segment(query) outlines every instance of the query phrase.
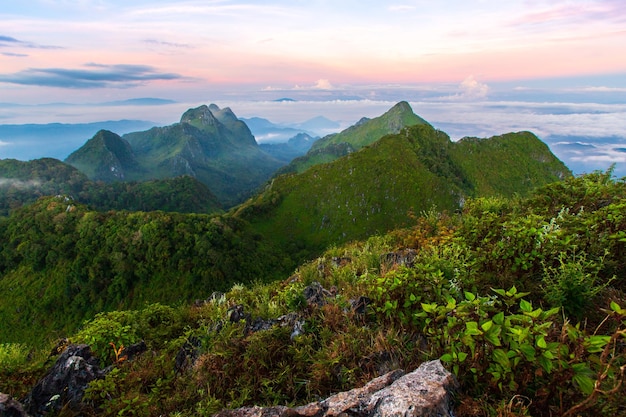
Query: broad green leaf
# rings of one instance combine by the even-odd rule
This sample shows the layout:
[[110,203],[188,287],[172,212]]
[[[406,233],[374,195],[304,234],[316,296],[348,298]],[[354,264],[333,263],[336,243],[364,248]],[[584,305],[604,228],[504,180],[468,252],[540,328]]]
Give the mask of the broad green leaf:
[[492,319],[495,324],[502,325],[504,321],[504,312],[499,312]]
[[470,301],[474,301],[476,299],[476,295],[470,292],[466,291],[464,293],[466,300]]
[[448,353],[446,353],[440,357],[440,360],[443,362],[452,362],[453,358],[452,354]]
[[536,341],[537,346],[540,348],[545,349],[547,348],[547,344],[545,340],[544,336],[539,336]]
[[523,343],[525,344],[520,345],[519,349],[523,354],[527,361],[534,361],[535,357],[535,352],[536,354],[534,347],[528,343]]
[[429,313],[433,313],[435,312],[437,308],[437,304],[435,303],[421,303],[422,308],[425,312]]
[[623,314],[623,311],[620,305],[614,301],[611,301],[610,306],[611,310],[619,314]]
[[552,371],[553,367],[552,361],[548,358],[547,358],[542,354],[543,355],[539,356],[538,361],[543,370],[549,373]]
[[499,364],[506,370],[510,370],[510,362],[509,358],[504,350],[500,349],[495,349],[492,354],[494,361]]
[[486,332],[490,330],[490,329],[493,325],[494,324],[493,321],[490,320],[485,322],[481,325],[482,330]]
[[465,335],[469,335],[473,336],[480,335],[483,333],[478,329],[478,323],[474,321],[470,322],[467,322],[466,325]]
[[532,304],[526,300],[522,299],[520,301],[520,310],[521,308],[522,312],[527,313],[532,311]]
[[498,325],[494,326],[492,326],[488,331],[484,333],[484,338],[489,342],[495,346],[501,346],[501,342],[500,337],[502,328]]
[[574,383],[575,383],[584,394],[589,395],[593,392],[595,384],[595,380],[586,375],[582,374],[575,374],[572,379]]

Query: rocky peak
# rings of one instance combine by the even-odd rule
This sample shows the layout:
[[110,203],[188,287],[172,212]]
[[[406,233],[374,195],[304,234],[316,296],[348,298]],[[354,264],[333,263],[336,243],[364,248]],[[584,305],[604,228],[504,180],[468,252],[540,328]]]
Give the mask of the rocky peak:
[[[205,105],[200,105],[202,106],[196,108],[187,110],[181,117],[180,123],[187,123],[195,125],[206,126],[213,126],[217,124],[217,120],[213,113],[212,114],[211,108]],[[216,107],[218,106],[212,105],[210,105]]]

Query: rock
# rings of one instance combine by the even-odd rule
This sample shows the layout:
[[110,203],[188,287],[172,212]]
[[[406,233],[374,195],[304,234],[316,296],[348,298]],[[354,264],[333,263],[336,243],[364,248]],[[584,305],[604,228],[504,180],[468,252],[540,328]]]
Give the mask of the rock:
[[194,366],[199,356],[199,350],[202,343],[200,339],[194,336],[190,336],[181,347],[178,352],[175,358],[175,364],[174,368],[176,374],[179,374]]
[[308,286],[304,288],[303,293],[305,299],[306,299],[309,306],[315,305],[321,307],[325,305],[327,297],[331,297],[335,295],[330,291],[323,288],[319,282],[315,281]]
[[69,409],[79,409],[86,386],[92,381],[103,377],[103,372],[99,369],[98,359],[94,357],[88,345],[81,344],[79,345],[70,345],[64,350],[48,373],[40,380],[26,397],[24,401],[24,407],[31,415],[40,416],[50,413],[55,413],[67,405]]
[[458,383],[451,373],[444,368],[439,360],[435,360],[423,364],[415,371],[400,378],[391,385],[375,393],[367,403],[368,416],[429,417],[453,417],[452,408],[452,398],[451,391],[458,389]]
[[25,411],[21,403],[17,401],[7,394],[0,393],[0,417],[28,417],[28,415]]
[[223,410],[214,417],[332,417],[345,416],[378,417],[453,417],[451,406],[452,396],[458,385],[454,377],[444,368],[439,360],[424,363],[414,371],[405,375],[403,371],[397,369],[371,381],[363,387],[334,395],[322,401],[295,408],[281,406],[264,408],[260,407],[249,407],[232,410]]

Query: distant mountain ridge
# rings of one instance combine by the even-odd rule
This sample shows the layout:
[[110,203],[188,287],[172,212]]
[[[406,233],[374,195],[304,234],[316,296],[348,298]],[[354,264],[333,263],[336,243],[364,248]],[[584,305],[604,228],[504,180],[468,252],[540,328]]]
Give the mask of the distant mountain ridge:
[[[214,104],[187,110],[182,116],[179,123],[163,127],[155,127],[146,131],[129,133],[121,137],[110,132],[98,134],[67,158],[66,162],[86,172],[91,179],[107,181],[160,179],[184,175],[189,175],[206,184],[227,208],[244,200],[276,171],[283,163],[262,151],[245,123],[237,118],[230,108],[221,109]],[[100,140],[101,136],[108,138],[108,142]]]

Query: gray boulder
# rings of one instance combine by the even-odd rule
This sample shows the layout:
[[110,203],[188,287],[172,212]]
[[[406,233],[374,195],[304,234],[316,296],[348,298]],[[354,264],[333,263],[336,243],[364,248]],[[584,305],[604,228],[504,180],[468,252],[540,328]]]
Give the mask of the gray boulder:
[[103,377],[103,371],[99,368],[98,361],[93,355],[88,345],[81,344],[68,346],[59,357],[51,369],[35,386],[24,401],[25,408],[34,417],[57,412],[66,405],[71,409],[80,408],[85,389],[90,382]]
[[224,410],[214,416],[218,417],[333,417],[340,416],[381,417],[453,417],[452,406],[452,395],[459,385],[453,375],[444,368],[439,360],[424,363],[411,373],[405,374],[400,370],[390,372],[371,381],[363,387],[340,393],[321,401],[294,408],[281,406],[264,408],[260,407],[247,407],[234,410]]

